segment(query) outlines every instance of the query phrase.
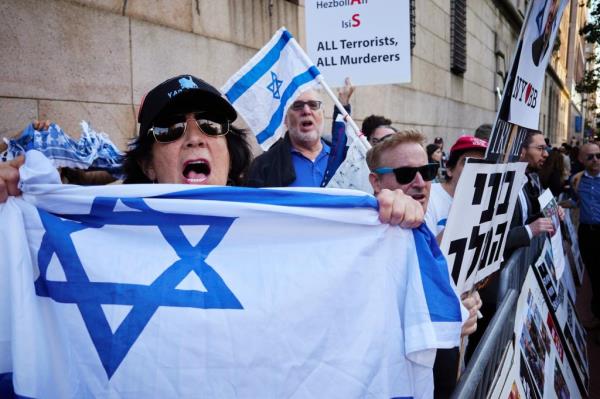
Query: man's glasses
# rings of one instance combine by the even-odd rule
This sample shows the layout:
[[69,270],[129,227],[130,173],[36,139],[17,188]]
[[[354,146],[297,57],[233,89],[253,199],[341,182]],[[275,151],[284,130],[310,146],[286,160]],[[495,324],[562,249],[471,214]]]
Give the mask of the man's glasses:
[[[154,126],[148,131],[151,131],[156,141],[160,143],[170,143],[178,140],[184,135],[186,130],[188,121],[192,121],[195,122],[200,131],[204,134],[211,137],[222,136],[229,132],[229,121],[221,122],[217,122],[207,119],[202,118],[202,113],[194,113],[193,118],[188,118],[181,122],[159,126]],[[185,118],[185,115],[181,115],[181,118]]]
[[302,101],[298,100],[298,101],[293,102],[291,106],[291,109],[297,111],[303,110],[305,105],[308,105],[311,110],[318,110],[321,108],[322,102],[320,101],[314,100]]
[[437,175],[439,164],[435,163],[431,163],[418,167],[400,167],[398,168],[382,167],[375,169],[374,173],[381,174],[394,173],[397,182],[402,185],[407,184],[413,181],[417,173],[418,172],[425,181],[430,181],[434,179]]
[[588,162],[589,161],[591,161],[595,158],[594,157],[598,160],[600,160],[600,153],[596,153],[594,154],[588,154],[586,158]]
[[544,145],[539,145],[537,146],[529,146],[529,148],[532,148],[537,150],[541,152],[547,151],[547,147]]

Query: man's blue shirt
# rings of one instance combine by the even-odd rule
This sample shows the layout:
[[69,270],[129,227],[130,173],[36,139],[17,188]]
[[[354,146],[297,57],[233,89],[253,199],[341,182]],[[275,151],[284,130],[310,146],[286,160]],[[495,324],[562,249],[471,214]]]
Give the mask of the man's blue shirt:
[[296,187],[320,187],[328,164],[329,155],[331,150],[330,146],[321,140],[323,147],[321,151],[314,162],[307,158],[292,146],[291,148],[292,162],[295,170],[296,178],[289,186]]
[[580,223],[589,224],[600,224],[600,175],[592,176],[585,171],[578,186],[577,193],[579,198],[580,212]]

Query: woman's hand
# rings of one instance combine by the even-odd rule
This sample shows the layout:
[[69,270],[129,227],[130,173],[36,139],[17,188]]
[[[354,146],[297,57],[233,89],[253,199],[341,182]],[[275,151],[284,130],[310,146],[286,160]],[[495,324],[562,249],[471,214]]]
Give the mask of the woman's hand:
[[383,189],[376,197],[379,204],[379,217],[381,222],[393,225],[399,225],[403,228],[414,228],[418,227],[423,223],[424,217],[424,212],[421,204],[408,195],[404,194],[402,190],[398,189],[393,191],[388,189]]
[[22,155],[12,160],[4,163],[0,163],[0,203],[5,203],[9,196],[16,196],[21,194],[21,192],[18,188],[19,176],[19,167],[24,164],[26,158]]

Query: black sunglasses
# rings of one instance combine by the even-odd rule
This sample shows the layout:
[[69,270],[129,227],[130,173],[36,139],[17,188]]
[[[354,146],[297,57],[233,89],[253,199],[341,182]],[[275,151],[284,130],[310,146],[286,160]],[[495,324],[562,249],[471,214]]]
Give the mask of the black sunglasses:
[[401,167],[397,168],[383,167],[378,168],[373,172],[380,174],[394,173],[397,182],[402,185],[407,184],[413,181],[417,173],[418,172],[425,181],[430,181],[434,179],[437,175],[439,164],[435,163],[431,163],[418,167]]
[[590,161],[593,160],[594,157],[599,160],[600,160],[600,153],[596,153],[594,154],[588,154],[586,159],[588,160],[586,161]]
[[194,113],[193,118],[186,118],[186,115],[177,115],[172,118],[170,122],[158,123],[149,130],[153,135],[156,141],[160,143],[170,143],[178,140],[185,134],[188,121],[193,120],[201,132],[206,135],[211,137],[222,136],[228,133],[230,128],[229,121],[221,122],[217,122],[206,118],[206,116],[201,113]]

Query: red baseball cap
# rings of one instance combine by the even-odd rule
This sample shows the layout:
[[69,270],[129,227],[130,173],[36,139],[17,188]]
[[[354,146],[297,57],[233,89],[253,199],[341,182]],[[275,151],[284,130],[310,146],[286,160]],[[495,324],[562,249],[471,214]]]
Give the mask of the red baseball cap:
[[455,151],[471,150],[475,150],[480,149],[485,151],[488,146],[488,142],[482,139],[467,135],[462,135],[464,136],[459,137],[450,150],[451,153]]

